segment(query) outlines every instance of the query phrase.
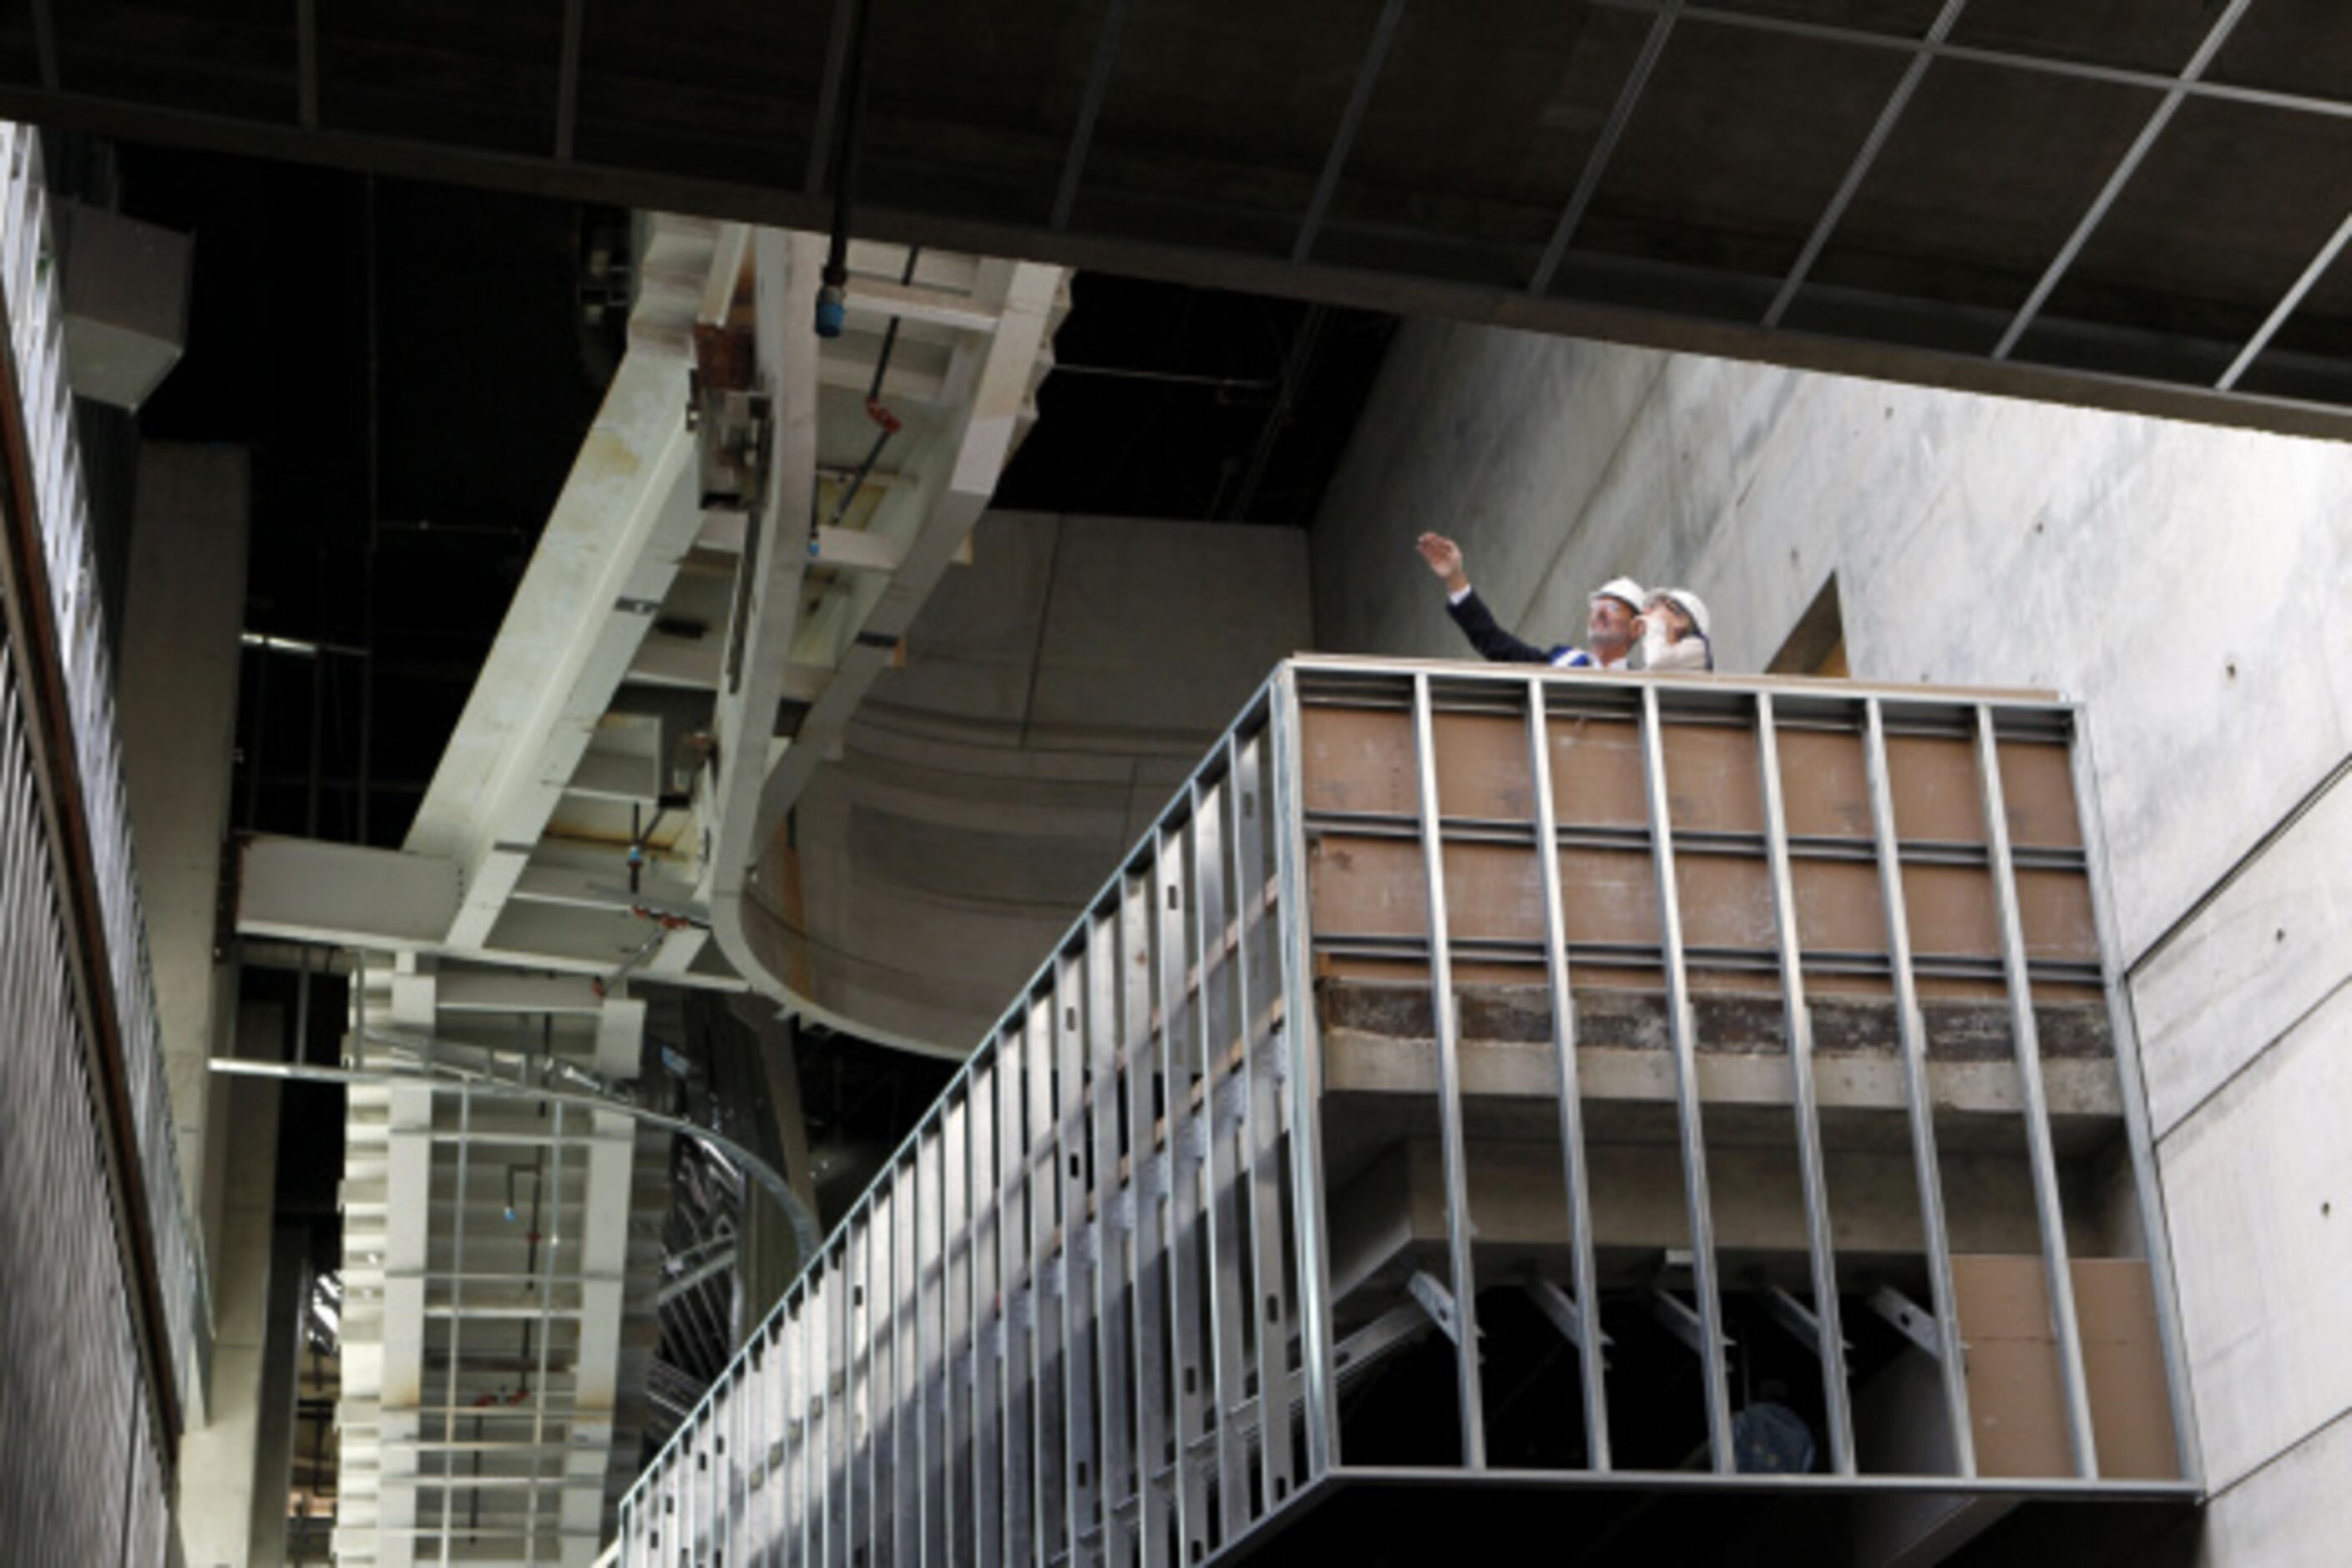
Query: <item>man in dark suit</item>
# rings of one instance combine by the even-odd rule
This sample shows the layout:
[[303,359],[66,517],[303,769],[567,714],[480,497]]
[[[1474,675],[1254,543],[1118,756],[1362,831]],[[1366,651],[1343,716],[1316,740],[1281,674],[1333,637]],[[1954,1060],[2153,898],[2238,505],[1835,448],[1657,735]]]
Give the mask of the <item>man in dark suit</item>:
[[1420,536],[1415,547],[1447,591],[1449,614],[1480,654],[1489,660],[1604,669],[1623,669],[1639,635],[1636,619],[1644,599],[1640,586],[1622,576],[1601,585],[1590,597],[1586,647],[1560,645],[1546,649],[1523,641],[1502,628],[1467,579],[1460,547],[1448,538],[1430,531]]

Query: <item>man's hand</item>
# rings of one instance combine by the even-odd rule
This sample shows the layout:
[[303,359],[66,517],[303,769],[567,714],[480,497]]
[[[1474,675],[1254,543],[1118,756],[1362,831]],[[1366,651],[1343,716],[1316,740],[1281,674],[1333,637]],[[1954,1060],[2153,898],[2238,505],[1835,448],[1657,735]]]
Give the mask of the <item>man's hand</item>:
[[1433,574],[1443,581],[1449,595],[1460,594],[1469,586],[1460,549],[1452,540],[1433,532],[1424,532],[1416,540],[1416,548]]

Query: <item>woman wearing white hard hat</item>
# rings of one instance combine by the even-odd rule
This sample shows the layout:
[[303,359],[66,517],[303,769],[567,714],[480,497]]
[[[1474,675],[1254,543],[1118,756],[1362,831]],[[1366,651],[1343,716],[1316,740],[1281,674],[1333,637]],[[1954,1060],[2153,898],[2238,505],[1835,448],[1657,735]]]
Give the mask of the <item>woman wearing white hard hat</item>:
[[1665,588],[1652,591],[1643,601],[1642,616],[1634,623],[1640,640],[1636,668],[1654,672],[1707,671],[1715,668],[1708,632],[1710,616],[1703,599],[1687,589]]

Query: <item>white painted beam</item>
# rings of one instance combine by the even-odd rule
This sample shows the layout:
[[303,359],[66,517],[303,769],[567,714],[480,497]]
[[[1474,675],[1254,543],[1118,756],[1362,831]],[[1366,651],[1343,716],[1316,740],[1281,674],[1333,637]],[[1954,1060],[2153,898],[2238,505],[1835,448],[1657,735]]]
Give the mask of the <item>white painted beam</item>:
[[[803,551],[771,549],[745,561],[750,578],[741,623],[731,634],[741,640],[740,680],[719,693],[715,718],[719,744],[712,811],[710,866],[715,918],[721,900],[740,900],[760,847],[755,836],[757,803],[768,772],[768,748],[746,739],[768,737],[783,694],[782,674],[806,566]],[[820,343],[808,328],[823,264],[823,239],[805,234],[762,231],[755,242],[759,368],[770,395],[772,431],[764,516],[783,519],[808,517],[814,488]],[[720,944],[740,965],[741,959],[730,944],[721,916]]]
[[251,839],[243,849],[238,884],[237,929],[243,934],[393,950],[438,945],[459,907],[459,874],[448,858],[312,840],[263,837]]
[[917,284],[908,285],[878,279],[862,278],[855,279],[846,290],[845,308],[851,321],[886,321],[892,317],[983,333],[994,331],[1000,318],[999,311],[971,295]]
[[446,932],[447,945],[459,951],[482,948],[562,792],[571,783],[701,522],[692,439],[685,425],[691,321],[731,298],[741,249],[736,227],[661,217],[654,220],[641,272],[647,281],[632,319],[635,332],[411,830],[406,848],[447,858],[464,868],[462,902]]
[[880,532],[820,525],[815,532],[814,563],[853,570],[888,573],[899,570],[905,556],[905,547],[898,540]]
[[[723,677],[724,651],[717,637],[690,639],[656,635],[646,638],[628,673],[630,682],[675,688],[716,690]],[[823,694],[835,671],[820,666],[788,662],[781,671],[780,697],[810,703]]]
[[[430,1028],[436,986],[442,1007],[465,1007],[465,997],[510,987],[514,995],[534,994],[550,984],[567,987],[581,1013],[595,1010],[586,981],[609,975],[633,948],[661,932],[657,924],[628,914],[629,902],[591,890],[604,886],[626,891],[626,868],[616,865],[609,877],[537,867],[540,889],[562,889],[558,897],[512,899],[485,944],[461,950],[438,935],[457,906],[458,870],[446,858],[300,839],[263,837],[248,845],[236,919],[239,934],[398,953],[412,959],[456,958],[515,970],[560,972],[562,980],[477,973],[403,972],[391,980],[396,1017],[412,1028]],[[745,988],[733,973],[690,968],[702,946],[674,931],[660,945],[668,952],[657,973],[674,983],[732,991]],[[665,911],[701,918],[689,889],[675,879],[656,878]],[[401,998],[421,991],[423,1012],[401,1018]],[[482,1011],[525,1011],[535,1004],[500,1001]]]

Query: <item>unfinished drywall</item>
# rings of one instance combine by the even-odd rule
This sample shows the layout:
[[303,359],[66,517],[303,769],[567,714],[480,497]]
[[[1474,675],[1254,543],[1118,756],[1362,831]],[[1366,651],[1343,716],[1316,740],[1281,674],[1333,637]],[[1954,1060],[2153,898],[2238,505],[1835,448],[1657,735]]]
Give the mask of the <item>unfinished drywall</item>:
[[2342,1536],[2336,1501],[2294,1479],[2323,1470],[2352,1414],[2352,1363],[2329,1309],[2352,1275],[2352,1078],[2343,1071],[2352,963],[2352,447],[1462,327],[1414,322],[1401,332],[1312,536],[1319,645],[1330,650],[1466,656],[1411,541],[1423,528],[1453,533],[1498,618],[1536,642],[1577,637],[1590,587],[1617,574],[1695,588],[1710,601],[1725,668],[1761,669],[1834,573],[1852,673],[1865,679],[2056,688],[2084,702],[2180,1285],[2185,1346],[2214,1505],[2201,1552],[2213,1566],[2332,1560]]

